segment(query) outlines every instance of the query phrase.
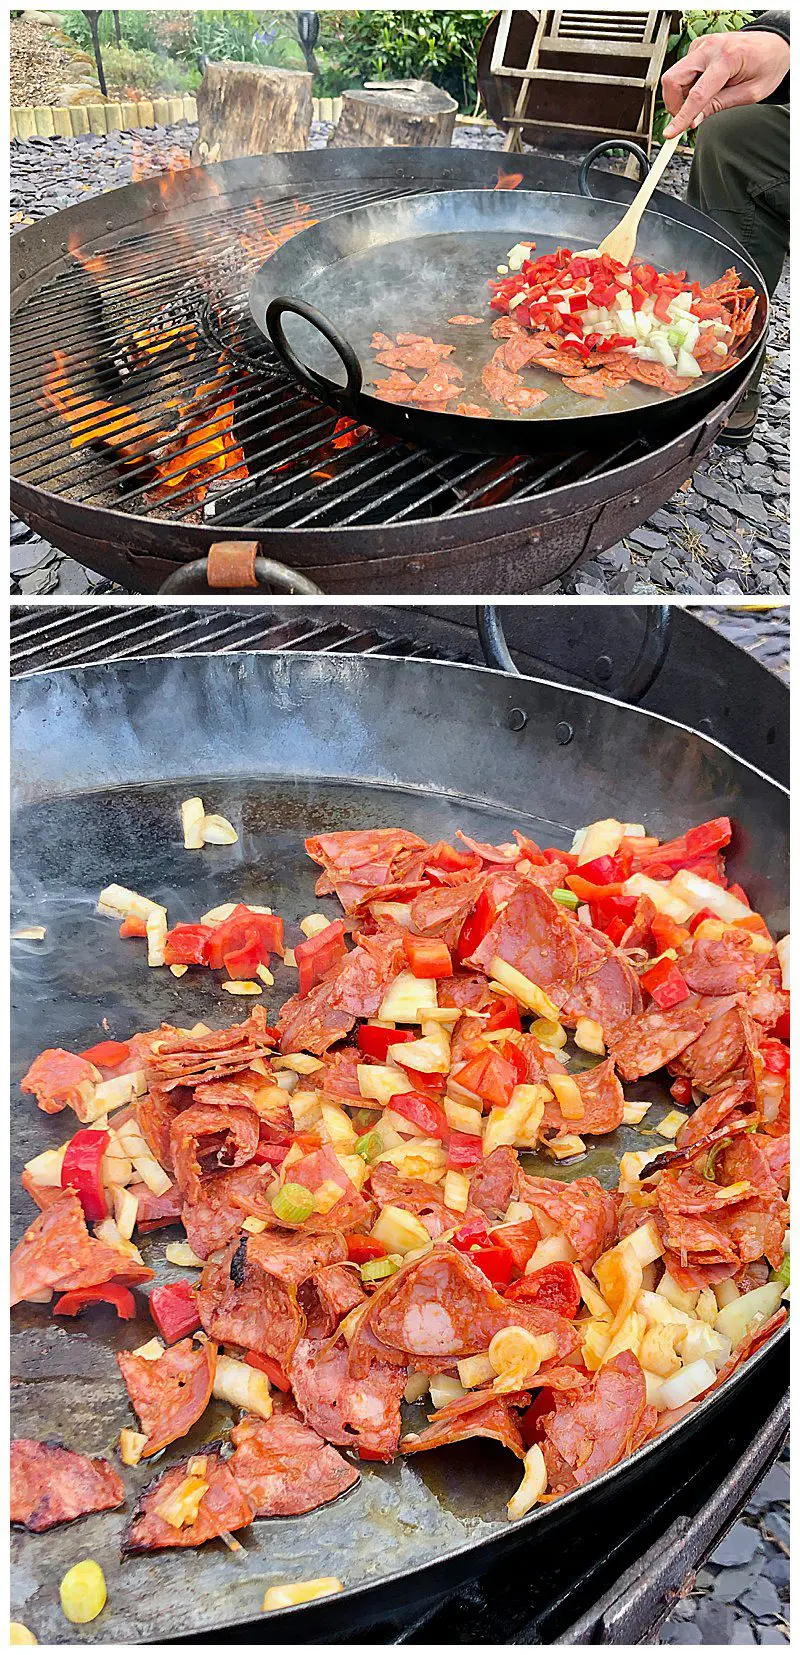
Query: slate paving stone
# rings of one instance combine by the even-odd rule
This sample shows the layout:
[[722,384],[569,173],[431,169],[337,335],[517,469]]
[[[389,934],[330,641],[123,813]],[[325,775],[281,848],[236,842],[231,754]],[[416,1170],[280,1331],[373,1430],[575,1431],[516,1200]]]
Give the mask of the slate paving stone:
[[779,1615],[781,1611],[781,1603],[777,1588],[763,1573],[747,1590],[739,1595],[740,1605],[760,1620]]
[[739,1520],[731,1529],[711,1555],[711,1563],[721,1567],[743,1566],[751,1561],[759,1547],[760,1539],[758,1530]]
[[[634,573],[627,563],[596,560],[548,586],[547,590],[565,594],[640,593],[737,596],[784,595],[789,592],[788,481],[789,421],[789,264],[774,296],[767,364],[762,382],[762,408],[754,439],[743,453],[716,445],[695,473],[694,486],[657,511],[637,532],[640,565]],[[197,127],[182,124],[136,132],[10,144],[10,179],[12,231],[49,214],[130,182],[135,158],[138,173],[145,177],[188,155]],[[93,592],[99,579],[75,565],[67,576],[68,559],[55,552],[53,565],[25,579],[72,593]],[[492,127],[459,127],[455,133],[455,145],[474,150],[502,150],[506,136]],[[689,162],[676,156],[660,186],[678,197],[685,196]],[[325,148],[332,130],[330,123],[314,123],[308,147]],[[698,541],[686,536],[689,513],[695,519]],[[41,540],[39,561],[49,549]],[[104,591],[122,590],[105,582]]]

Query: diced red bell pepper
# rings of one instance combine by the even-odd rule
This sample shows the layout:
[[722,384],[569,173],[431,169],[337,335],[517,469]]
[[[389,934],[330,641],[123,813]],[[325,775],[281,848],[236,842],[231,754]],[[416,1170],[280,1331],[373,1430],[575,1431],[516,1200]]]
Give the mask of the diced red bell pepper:
[[207,965],[208,944],[214,930],[210,925],[178,924],[167,933],[164,949],[165,964],[193,965]]
[[789,1041],[791,1032],[791,1022],[789,1009],[787,1007],[779,1016],[773,1028],[769,1031],[770,1035],[783,1041]]
[[530,1405],[521,1416],[519,1420],[520,1429],[526,1448],[530,1448],[541,1439],[542,1433],[541,1421],[548,1414],[553,1412],[554,1406],[554,1393],[551,1387],[543,1386],[537,1393]]
[[358,1264],[386,1256],[387,1249],[378,1239],[365,1234],[357,1233],[348,1235],[347,1240],[347,1255],[349,1261]]
[[137,916],[131,915],[127,915],[123,920],[119,928],[119,934],[121,938],[133,937],[146,938],[147,933],[145,921]]
[[295,957],[299,972],[299,994],[303,999],[323,977],[346,953],[343,921],[336,920],[315,936],[307,939],[295,949]]
[[766,1070],[773,1074],[784,1075],[789,1072],[790,1064],[790,1051],[779,1039],[768,1038],[761,1041],[759,1049],[764,1060]]
[[63,1293],[53,1304],[53,1315],[77,1316],[87,1305],[94,1303],[106,1303],[113,1307],[119,1319],[132,1319],[136,1313],[136,1305],[132,1291],[121,1283],[109,1282],[104,1284],[69,1290]]
[[392,1094],[390,1107],[430,1137],[445,1141],[449,1135],[449,1129],[445,1114],[441,1106],[432,1099],[417,1091]]
[[478,897],[475,907],[464,923],[459,936],[456,950],[459,960],[463,961],[472,955],[491,928],[497,913],[496,906],[488,895],[487,890],[483,890]]
[[719,917],[714,911],[707,907],[704,907],[691,916],[687,923],[688,929],[691,934],[695,933],[699,927],[704,921],[709,919],[717,921]]
[[689,997],[690,990],[683,976],[674,962],[668,959],[661,959],[640,976],[640,984],[651,996],[660,1009],[668,1009]]
[[422,979],[435,979],[452,977],[453,967],[450,951],[444,942],[439,939],[418,937],[408,933],[403,936],[403,949],[413,976]]
[[650,871],[654,863],[674,871],[691,863],[696,859],[721,850],[730,843],[732,832],[730,818],[720,817],[690,829],[683,835],[659,845],[655,848],[643,847],[640,851],[634,850],[634,865],[638,871]]
[[520,1032],[522,1028],[518,1003],[509,996],[499,996],[483,1027],[485,1032],[493,1032],[505,1028],[516,1030]]
[[486,1051],[471,1058],[453,1074],[452,1078],[461,1086],[493,1107],[505,1107],[508,1103],[514,1088],[518,1083],[516,1066],[497,1052]]
[[[607,896],[601,893],[590,904],[592,926],[606,934],[616,943],[632,922],[635,914],[638,898],[632,895]],[[612,934],[612,924],[618,935]]]
[[531,1218],[515,1224],[505,1224],[493,1233],[493,1239],[511,1252],[516,1272],[523,1273],[541,1238],[541,1232],[535,1219]]
[[570,873],[565,876],[565,884],[579,899],[581,903],[592,904],[612,896],[621,897],[624,893],[622,881],[601,885],[586,879],[582,873]]
[[129,1059],[131,1049],[128,1043],[109,1040],[100,1042],[84,1051],[80,1054],[84,1059],[102,1068],[117,1068]]
[[287,1155],[291,1146],[289,1143],[280,1143],[268,1141],[261,1141],[256,1147],[252,1158],[258,1165],[269,1165],[280,1167]]
[[670,1088],[670,1092],[675,1102],[684,1107],[689,1106],[692,1102],[693,1093],[691,1081],[685,1077],[678,1077],[673,1083]]
[[483,1157],[482,1140],[479,1135],[452,1130],[449,1138],[447,1164],[449,1168],[460,1169],[476,1165]]
[[513,1258],[511,1252],[501,1245],[490,1244],[483,1246],[474,1246],[468,1250],[468,1256],[483,1272],[494,1286],[505,1287],[510,1283],[513,1270]]
[[224,968],[232,980],[248,980],[256,977],[259,966],[265,964],[264,956],[265,950],[257,932],[249,929],[245,934],[245,941],[241,947],[225,953],[223,962]]
[[673,324],[673,318],[669,309],[669,306],[674,295],[668,291],[657,294],[655,299],[654,308],[654,314],[657,319],[669,325]]
[[577,854],[564,850],[560,850],[553,847],[548,847],[542,850],[542,855],[546,862],[555,862],[567,864],[568,869],[572,872],[576,872],[579,866]]
[[367,1023],[360,1025],[357,1034],[357,1045],[363,1054],[374,1058],[381,1062],[385,1062],[388,1055],[389,1047],[399,1043],[405,1043],[415,1040],[417,1036],[413,1032],[388,1029]]
[[580,1307],[581,1293],[572,1265],[565,1262],[556,1262],[524,1276],[510,1287],[505,1296],[514,1301],[536,1304],[559,1313],[569,1319],[574,1319]]
[[81,1203],[87,1221],[98,1221],[106,1218],[109,1211],[101,1176],[101,1164],[110,1140],[110,1132],[85,1129],[77,1132],[68,1144],[61,1169],[61,1189],[74,1188]]
[[193,1333],[202,1326],[198,1313],[195,1290],[188,1281],[182,1280],[167,1283],[156,1287],[151,1291],[149,1303],[152,1316],[162,1338],[169,1345]]
[[505,1061],[511,1064],[515,1071],[517,1083],[521,1084],[526,1082],[528,1073],[528,1063],[524,1052],[520,1046],[510,1041],[506,1041],[498,1046],[498,1051]]
[[287,1393],[291,1390],[290,1382],[279,1364],[271,1358],[251,1350],[245,1353],[244,1359],[246,1363],[264,1373],[272,1384],[282,1392]]
[[581,865],[580,876],[597,885],[604,886],[625,882],[631,869],[632,858],[630,852],[622,852],[615,856],[605,855]]
[[471,1247],[486,1243],[488,1236],[488,1226],[485,1217],[477,1216],[468,1220],[454,1232],[452,1239],[452,1245],[460,1252],[468,1253]]
[[663,913],[657,913],[652,919],[650,928],[659,954],[669,949],[679,950],[689,940],[690,934],[688,928],[678,924],[670,916]]
[[477,871],[481,864],[481,858],[474,853],[466,849],[460,850],[443,841],[439,841],[433,848],[426,868],[435,867],[446,872]]

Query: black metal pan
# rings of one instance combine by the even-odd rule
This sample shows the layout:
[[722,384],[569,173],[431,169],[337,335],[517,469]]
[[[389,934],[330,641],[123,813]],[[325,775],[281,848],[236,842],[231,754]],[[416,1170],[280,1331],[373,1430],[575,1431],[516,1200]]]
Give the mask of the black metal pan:
[[[656,715],[549,682],[433,662],[280,653],[166,658],[32,675],[12,685],[14,925],[44,924],[45,941],[13,943],[12,1230],[15,1241],[33,1214],[18,1179],[22,1162],[64,1139],[64,1126],[19,1097],[15,1083],[36,1052],[48,1044],[76,1048],[158,1022],[228,1021],[237,1013],[208,972],[177,979],[145,967],[140,946],[119,940],[115,924],[94,914],[97,890],[112,878],[166,901],[173,923],[230,897],[265,902],[295,918],[320,905],[302,838],[325,828],[401,823],[430,837],[447,836],[458,824],[482,838],[507,837],[512,824],[562,846],[589,816],[641,819],[662,836],[724,811],[736,821],[730,868],[777,932],[786,930],[788,835],[786,792],[724,748]],[[254,1621],[267,1585],[329,1574],[344,1580],[344,1594],[263,1622],[269,1640],[323,1641],[425,1591],[453,1587],[516,1545],[535,1558],[536,1538],[584,1520],[597,1524],[623,1484],[643,1499],[669,1471],[672,1431],[587,1488],[510,1526],[503,1508],[520,1477],[517,1464],[495,1444],[470,1443],[385,1466],[364,1464],[361,1482],[345,1499],[306,1518],[255,1523],[235,1556],[216,1543],[199,1550],[117,1560],[124,1513],[101,1514],[40,1536],[12,1535],[12,1612],[45,1642],[72,1641],[58,1606],[58,1582],[77,1557],[95,1556],[106,1572],[109,1605],[80,1635],[88,1642],[163,1641]],[[100,1309],[63,1332],[44,1305],[14,1311],[11,1365],[14,1433],[61,1438],[80,1451],[111,1453],[129,1413],[114,1354],[151,1336],[148,1318],[122,1324]],[[199,793],[240,828],[239,844],[190,855],[182,849],[178,806],[187,793]],[[619,1152],[644,1140],[625,1129],[593,1151],[589,1169],[613,1186]],[[674,1430],[687,1434],[714,1431],[718,1392]],[[177,1272],[163,1261],[167,1230],[145,1238],[144,1252],[160,1280]],[[219,1404],[193,1433],[191,1451],[226,1427],[226,1409]],[[152,1471],[124,1470],[129,1512]],[[647,1082],[635,1090],[654,1099],[653,1119],[672,1103],[665,1088]],[[266,1001],[272,1013],[292,987],[281,969]],[[570,1178],[575,1170],[546,1162],[547,1173]]]
[[[620,442],[651,428],[665,431],[683,418],[697,417],[720,398],[727,378],[755,354],[767,328],[769,305],[762,277],[743,250],[732,257],[730,247],[717,240],[711,219],[706,232],[658,210],[645,213],[637,244],[637,256],[661,269],[686,269],[689,279],[708,285],[735,263],[744,285],[752,286],[760,297],[750,330],[733,364],[719,374],[704,377],[676,397],[642,385],[628,385],[600,400],[575,394],[555,375],[538,368],[526,369],[526,383],[547,390],[548,400],[527,415],[486,418],[433,411],[382,401],[372,387],[388,371],[373,362],[372,332],[411,331],[457,347],[452,359],[464,372],[463,401],[492,405],[481,385],[481,371],[498,346],[491,336],[488,282],[514,243],[533,237],[538,255],[566,245],[577,251],[594,248],[621,218],[619,203],[586,196],[535,191],[458,190],[403,197],[338,214],[296,235],[273,254],[256,275],[249,294],[250,311],[291,373],[311,392],[346,415],[409,440],[488,452],[529,452],[542,445],[569,447],[586,441],[586,419],[610,421]],[[461,312],[484,317],[481,327],[449,326],[448,318]]]

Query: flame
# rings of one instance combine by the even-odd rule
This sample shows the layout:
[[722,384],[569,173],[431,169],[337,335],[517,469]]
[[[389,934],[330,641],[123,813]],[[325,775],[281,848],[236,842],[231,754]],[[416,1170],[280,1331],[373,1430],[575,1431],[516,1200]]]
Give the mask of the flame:
[[147,488],[153,500],[162,500],[184,486],[197,503],[202,503],[214,478],[224,475],[231,481],[245,481],[249,475],[243,449],[233,440],[234,399],[216,402],[229,369],[222,363],[214,379],[199,386],[187,403],[171,398],[163,407],[177,411],[176,429],[169,431],[154,427],[128,406],[90,397],[71,386],[69,358],[62,352],[54,350],[52,366],[45,375],[42,383],[43,404],[57,413],[70,430],[71,446],[76,450],[96,442],[108,445],[128,466],[147,462],[155,481]]
[[68,239],[68,249],[73,258],[80,263],[84,270],[94,278],[104,277],[109,274],[108,254],[100,252],[91,255],[83,249],[78,241],[77,233],[72,231]]
[[171,176],[178,172],[191,168],[191,159],[179,146],[173,145],[166,150],[160,150],[157,155],[135,135],[131,150],[131,182],[137,183],[156,175],[166,174]]
[[244,226],[237,234],[237,245],[248,260],[264,260],[295,235],[318,222],[312,215],[309,205],[297,201],[293,203],[294,218],[282,226],[274,229],[266,222],[267,207],[265,203],[257,198],[246,208],[244,216]]
[[42,387],[44,404],[57,412],[66,423],[70,431],[72,448],[78,449],[90,443],[101,441],[118,450],[127,463],[136,463],[153,445],[167,440],[167,434],[150,426],[125,405],[115,406],[104,399],[93,399],[72,389],[69,378],[69,361],[65,353],[57,350],[53,352],[53,366],[44,376]]
[[524,175],[519,173],[504,173],[498,170],[498,178],[494,188],[496,190],[511,190],[515,189],[522,183]]
[[182,323],[162,328],[136,325],[128,318],[122,325],[129,330],[119,342],[132,366],[137,367],[148,362],[152,359],[175,346],[184,349],[187,361],[192,362],[196,355],[198,344],[197,330],[193,324]]

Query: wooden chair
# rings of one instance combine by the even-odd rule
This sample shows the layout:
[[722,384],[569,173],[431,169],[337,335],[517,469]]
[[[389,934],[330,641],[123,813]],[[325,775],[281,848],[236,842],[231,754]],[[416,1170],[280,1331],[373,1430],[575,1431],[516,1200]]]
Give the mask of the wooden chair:
[[497,97],[486,99],[489,112],[508,132],[506,151],[520,150],[524,141],[534,145],[546,137],[550,147],[613,137],[636,138],[650,153],[656,97],[673,25],[679,14],[666,10],[545,10],[536,12],[526,8],[501,12],[490,27],[480,52],[484,60],[492,31],[489,77]]

